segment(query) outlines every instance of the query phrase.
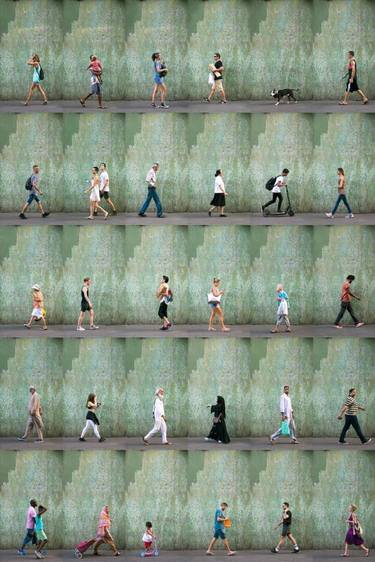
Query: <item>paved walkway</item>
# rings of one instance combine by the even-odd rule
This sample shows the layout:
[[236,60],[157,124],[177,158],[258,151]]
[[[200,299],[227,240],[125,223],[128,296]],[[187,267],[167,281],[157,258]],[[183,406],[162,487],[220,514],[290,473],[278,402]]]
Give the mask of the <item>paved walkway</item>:
[[[209,559],[222,561],[229,560],[223,550],[217,548],[215,556],[211,557],[206,556],[204,550],[200,551],[167,551],[161,550],[159,560],[169,562],[186,562],[190,561],[197,562],[207,562]],[[280,560],[286,562],[297,559],[292,552],[287,548],[277,555],[277,556],[266,550],[248,551],[238,551],[233,559],[239,562],[246,562],[249,560],[256,562],[268,562],[271,560]],[[305,562],[315,562],[319,561],[330,562],[342,560],[340,556],[342,551],[336,550],[301,550],[298,555],[297,560]],[[50,562],[55,562],[61,560],[74,559],[74,555],[73,550],[55,550],[49,551],[46,559]],[[20,556],[14,551],[8,550],[6,551],[0,551],[0,560],[6,562],[20,561]],[[122,551],[120,556],[115,560],[140,560],[139,551]],[[105,549],[108,547],[102,547],[101,552],[101,558],[114,560],[112,554]],[[363,555],[357,550],[351,549],[351,559],[363,559]],[[84,559],[96,560],[98,557],[92,555],[92,549],[91,549],[84,555]],[[367,560],[375,560],[375,555],[371,551]],[[30,555],[24,559],[34,559],[34,556]]]
[[129,338],[133,337],[144,338],[162,338],[167,337],[188,338],[192,337],[217,338],[225,338],[232,337],[247,338],[270,337],[274,338],[309,337],[358,337],[375,338],[375,324],[369,324],[357,329],[352,325],[345,326],[342,330],[332,325],[301,325],[292,327],[292,333],[285,333],[271,334],[272,325],[242,325],[230,326],[230,332],[222,332],[218,329],[214,332],[209,332],[206,325],[175,325],[167,331],[160,330],[159,325],[113,325],[109,326],[101,325],[98,318],[99,330],[76,331],[76,325],[50,325],[47,331],[42,330],[39,326],[34,325],[30,330],[21,325],[0,324],[0,338],[41,337],[59,338],[64,337],[81,338],[100,337]]
[[146,218],[139,217],[137,213],[120,213],[115,216],[111,216],[106,220],[99,216],[93,221],[87,220],[88,213],[52,213],[44,219],[39,214],[32,212],[27,214],[28,220],[20,220],[18,211],[12,213],[0,213],[0,226],[9,226],[13,225],[20,226],[51,225],[55,226],[64,225],[86,226],[109,225],[177,225],[181,226],[204,225],[243,225],[247,226],[266,225],[324,226],[340,225],[375,225],[375,213],[361,214],[355,214],[354,218],[349,220],[345,218],[345,214],[337,214],[334,220],[328,219],[323,213],[300,213],[292,217],[286,216],[263,217],[260,213],[228,213],[227,217],[221,218],[217,216],[208,217],[207,212],[187,213],[169,213],[162,219],[156,217],[151,211]]
[[274,101],[270,97],[264,100],[252,100],[230,101],[225,105],[217,102],[207,103],[196,101],[181,100],[177,101],[168,101],[169,109],[153,109],[148,100],[116,101],[104,101],[106,109],[100,111],[95,100],[87,101],[86,108],[82,108],[78,100],[52,100],[45,106],[37,98],[25,107],[22,100],[16,100],[0,101],[0,112],[32,113],[36,112],[51,113],[87,113],[96,112],[101,113],[105,112],[116,113],[157,113],[161,112],[196,113],[272,113],[276,112],[301,113],[349,113],[353,112],[372,113],[374,109],[374,102],[364,105],[359,101],[353,101],[347,106],[338,105],[338,100],[308,100],[290,104],[284,102],[275,107]]
[[[294,450],[311,451],[334,450],[360,450],[364,451],[375,450],[375,438],[369,445],[361,445],[359,439],[355,438],[347,439],[348,445],[343,446],[338,443],[338,437],[320,438],[299,438],[300,444],[292,445],[289,440],[284,438],[279,439],[273,446],[269,443],[268,436],[260,438],[233,438],[230,444],[222,445],[212,441],[208,442],[202,437],[183,438],[170,436],[171,446],[162,445],[158,436],[151,441],[149,446],[144,445],[141,437],[118,437],[108,438],[100,444],[94,437],[87,437],[87,442],[79,442],[78,436],[81,426],[77,431],[77,437],[51,438],[46,438],[44,443],[35,443],[33,439],[23,442],[17,441],[16,437],[0,437],[0,450],[61,450],[65,451],[78,450],[159,450],[174,450],[209,451],[213,450],[250,451],[267,451]],[[337,434],[341,431],[342,423],[337,425]],[[102,434],[105,438],[105,427],[100,426]],[[211,428],[207,427],[207,431]]]

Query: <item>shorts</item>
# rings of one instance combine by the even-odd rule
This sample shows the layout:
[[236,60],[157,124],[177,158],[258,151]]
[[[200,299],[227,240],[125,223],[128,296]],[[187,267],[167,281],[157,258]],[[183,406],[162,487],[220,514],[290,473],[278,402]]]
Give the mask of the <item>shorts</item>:
[[291,525],[289,524],[283,524],[282,529],[281,536],[284,537],[285,537],[291,533]]
[[144,545],[145,549],[150,549],[152,545],[152,542],[145,542],[144,540]]
[[108,200],[110,196],[109,197],[109,192],[107,191],[104,191],[100,192],[100,198],[105,198],[103,199]]
[[81,302],[81,312],[86,312],[90,310],[90,307],[88,303],[86,302]]
[[29,205],[34,201],[38,203],[40,202],[40,200],[38,196],[35,193],[31,192],[28,197],[27,200],[27,204],[29,204]]
[[96,95],[101,95],[101,87],[99,83],[97,82],[91,85],[91,94]]
[[221,529],[216,529],[214,532],[214,538],[217,539],[221,538],[219,539],[225,540],[226,536],[225,537],[225,532]]
[[154,82],[159,85],[160,85],[164,84],[164,78],[158,75],[155,75],[154,78]]
[[40,308],[33,308],[32,312],[32,316],[38,319],[41,319],[43,316],[43,310]]
[[39,541],[43,541],[47,540],[47,536],[44,531],[44,530],[35,531],[36,537],[38,542]]
[[208,303],[211,308],[213,309],[217,307],[217,306],[221,304],[218,302],[211,302],[209,303]]
[[216,91],[223,92],[223,83],[222,79],[219,79],[214,81],[213,87],[215,90]]

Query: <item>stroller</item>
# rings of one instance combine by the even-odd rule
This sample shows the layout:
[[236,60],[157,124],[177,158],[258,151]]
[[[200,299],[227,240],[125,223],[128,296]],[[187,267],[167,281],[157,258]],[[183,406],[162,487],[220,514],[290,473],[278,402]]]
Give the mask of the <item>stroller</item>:
[[156,539],[154,537],[151,548],[149,551],[142,551],[140,554],[141,557],[155,557],[159,556],[159,551],[157,545]]
[[83,559],[83,555],[96,541],[96,539],[89,539],[91,540],[82,541],[78,544],[76,546],[74,552],[75,557],[79,559]]

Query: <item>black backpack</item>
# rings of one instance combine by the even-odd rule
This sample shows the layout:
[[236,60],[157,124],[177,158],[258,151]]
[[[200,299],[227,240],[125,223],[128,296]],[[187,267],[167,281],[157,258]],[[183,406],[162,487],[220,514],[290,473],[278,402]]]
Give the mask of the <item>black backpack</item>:
[[28,191],[31,191],[32,189],[32,184],[31,175],[26,181],[25,185],[25,189]]
[[39,70],[38,72],[39,78],[41,81],[44,80],[44,72],[41,66],[39,64]]
[[271,191],[273,188],[276,182],[277,177],[273,177],[269,179],[266,184],[265,187],[268,191]]

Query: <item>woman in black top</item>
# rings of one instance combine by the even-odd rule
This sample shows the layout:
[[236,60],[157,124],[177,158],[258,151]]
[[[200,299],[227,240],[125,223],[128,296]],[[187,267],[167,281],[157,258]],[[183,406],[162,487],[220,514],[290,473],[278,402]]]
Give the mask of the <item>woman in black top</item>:
[[92,429],[99,442],[103,442],[105,440],[100,435],[98,427],[100,425],[98,418],[96,414],[96,410],[101,406],[101,402],[97,402],[96,394],[90,393],[87,399],[86,406],[87,410],[86,419],[86,424],[82,431],[81,435],[79,439],[81,441],[86,441],[84,436],[90,427]]
[[214,440],[220,443],[224,443],[226,444],[230,442],[230,438],[228,434],[225,421],[226,417],[225,401],[222,396],[217,396],[217,403],[211,406],[211,411],[214,415],[212,428],[209,434],[206,438],[206,440]]

